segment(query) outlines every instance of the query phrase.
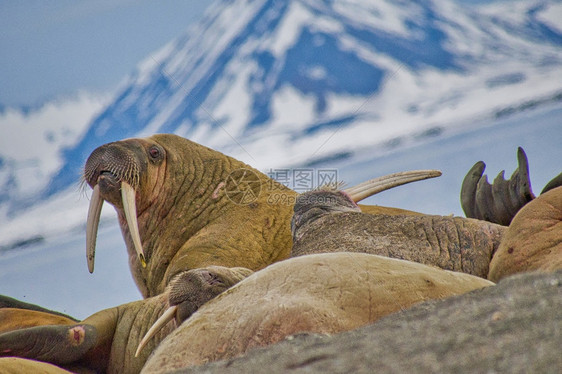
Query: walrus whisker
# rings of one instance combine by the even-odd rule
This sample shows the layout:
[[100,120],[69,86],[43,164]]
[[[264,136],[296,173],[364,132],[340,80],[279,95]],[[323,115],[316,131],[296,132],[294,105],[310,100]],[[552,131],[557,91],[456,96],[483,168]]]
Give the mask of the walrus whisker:
[[124,181],[121,181],[121,190],[123,206],[124,211],[126,219],[136,252],[141,263],[142,267],[146,267],[146,263],[144,254],[142,246],[138,227],[136,207],[135,196],[135,190],[131,185]]
[[100,218],[101,211],[104,200],[101,198],[99,185],[94,185],[88,212],[86,228],[86,239],[87,263],[89,272],[93,273],[94,269],[95,253],[97,234]]
[[171,320],[176,317],[177,310],[179,306],[175,305],[168,308],[158,319],[150,328],[139,343],[139,344],[135,353],[135,357],[139,357],[138,356],[144,347],[153,336],[159,331]]
[[351,198],[356,203],[366,198],[378,193],[398,186],[416,181],[437,177],[441,175],[441,171],[435,170],[415,170],[413,171],[408,171],[395,173],[373,179],[343,190],[343,192],[347,193]]

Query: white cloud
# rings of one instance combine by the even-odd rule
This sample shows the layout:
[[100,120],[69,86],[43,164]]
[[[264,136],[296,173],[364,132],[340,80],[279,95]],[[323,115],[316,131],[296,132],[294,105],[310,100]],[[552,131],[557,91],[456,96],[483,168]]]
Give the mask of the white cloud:
[[11,173],[11,177],[15,179],[19,192],[25,196],[33,193],[46,184],[50,175],[58,170],[62,164],[59,151],[63,147],[72,145],[79,140],[94,116],[102,110],[109,101],[111,95],[103,95],[79,92],[75,97],[61,98],[45,103],[40,107],[29,112],[24,111],[18,108],[7,108],[0,115],[0,157],[5,165],[0,170],[0,181],[6,178],[6,173]]

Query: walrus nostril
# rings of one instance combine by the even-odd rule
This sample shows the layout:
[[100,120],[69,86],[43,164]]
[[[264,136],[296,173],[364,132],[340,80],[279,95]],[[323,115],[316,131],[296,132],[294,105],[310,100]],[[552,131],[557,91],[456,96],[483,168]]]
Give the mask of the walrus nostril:
[[113,172],[106,170],[104,170],[100,172],[100,176],[104,175],[105,176],[109,176],[114,178],[118,178],[117,177]]

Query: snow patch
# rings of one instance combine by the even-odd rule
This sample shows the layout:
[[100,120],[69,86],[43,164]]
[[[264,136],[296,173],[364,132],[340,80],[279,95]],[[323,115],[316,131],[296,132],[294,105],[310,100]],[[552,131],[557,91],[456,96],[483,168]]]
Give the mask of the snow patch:
[[60,98],[46,103],[39,108],[29,112],[14,108],[7,108],[0,115],[0,128],[2,132],[0,139],[0,158],[6,167],[0,169],[0,181],[4,179],[9,175],[12,181],[18,188],[20,197],[31,196],[45,186],[50,176],[57,172],[62,165],[60,150],[73,145],[80,139],[87,130],[91,121],[108,103],[111,95],[92,94],[87,92],[79,92],[76,97],[68,98]]
[[537,15],[537,19],[544,23],[549,27],[557,32],[562,34],[562,3],[553,3],[545,5],[544,9],[541,10]]

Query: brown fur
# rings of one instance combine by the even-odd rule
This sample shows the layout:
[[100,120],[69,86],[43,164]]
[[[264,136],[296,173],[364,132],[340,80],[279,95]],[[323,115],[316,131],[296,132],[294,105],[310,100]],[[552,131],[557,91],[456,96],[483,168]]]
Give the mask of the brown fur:
[[505,235],[497,252],[490,263],[489,279],[495,281],[515,273],[530,271],[553,271],[562,268],[562,187],[557,187],[541,195],[524,206],[514,217]]
[[494,284],[486,280],[466,274],[450,272],[416,263],[373,255],[354,253],[333,253],[299,257],[280,262],[250,276],[203,306],[160,344],[142,370],[148,373],[158,373],[220,359],[225,359],[239,355],[252,348],[274,343],[289,335],[301,332],[333,333],[353,329],[374,321],[386,315],[425,300],[450,296]]

